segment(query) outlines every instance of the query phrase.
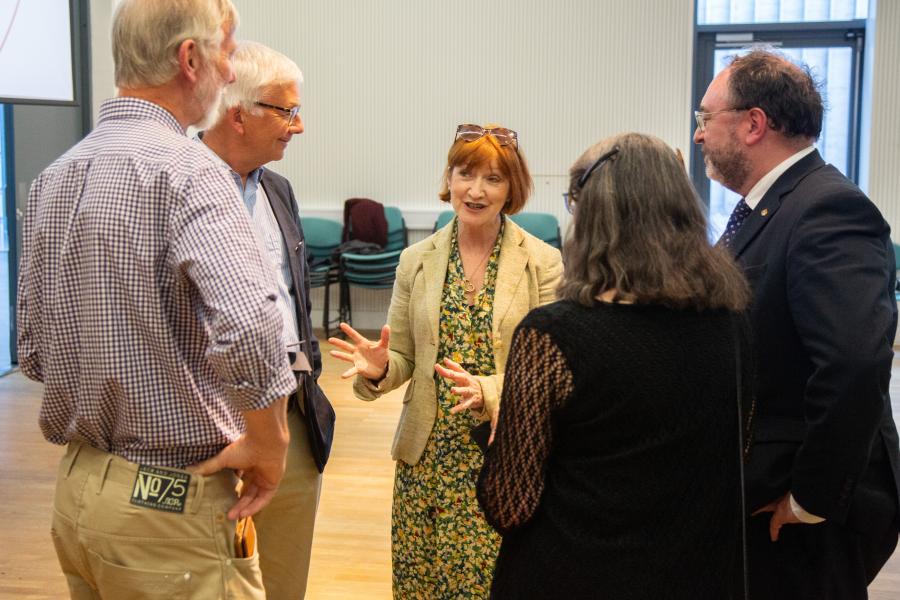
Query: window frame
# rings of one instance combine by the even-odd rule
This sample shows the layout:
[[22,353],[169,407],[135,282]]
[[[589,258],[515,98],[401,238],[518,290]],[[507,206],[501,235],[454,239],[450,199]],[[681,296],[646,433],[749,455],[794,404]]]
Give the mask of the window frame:
[[[2,117],[0,121],[0,143],[3,147],[1,152],[3,163],[2,170],[4,194],[2,198],[4,205],[4,213],[7,230],[8,250],[8,287],[9,323],[8,340],[11,365],[17,365],[16,321],[18,266],[19,268],[16,198],[13,114],[11,106],[7,104],[0,104],[0,113]],[[1,371],[0,376],[7,374],[10,371]]]

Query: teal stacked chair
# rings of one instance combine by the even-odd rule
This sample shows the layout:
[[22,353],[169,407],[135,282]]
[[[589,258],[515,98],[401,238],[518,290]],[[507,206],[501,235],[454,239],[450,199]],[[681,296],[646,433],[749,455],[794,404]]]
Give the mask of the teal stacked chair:
[[342,225],[335,221],[314,217],[300,217],[301,225],[304,235],[308,268],[311,288],[324,288],[323,319],[323,327],[326,338],[330,336],[331,326],[337,323],[338,319],[330,320],[330,285],[339,283],[339,261],[337,257],[337,250],[341,243]]
[[[340,255],[341,300],[340,307],[340,320],[352,325],[352,309],[350,295],[350,286],[372,289],[392,288],[394,282],[400,254],[408,246],[408,232],[401,212],[398,208],[385,206],[384,210],[387,226],[387,243],[381,251],[373,254],[360,254],[344,252]],[[350,230],[350,239],[354,239]]]
[[559,223],[556,217],[549,213],[525,212],[510,216],[511,220],[531,234],[557,249],[561,248],[561,236]]
[[445,226],[451,221],[455,213],[451,210],[446,211],[442,211],[438,216],[434,224],[433,233]]

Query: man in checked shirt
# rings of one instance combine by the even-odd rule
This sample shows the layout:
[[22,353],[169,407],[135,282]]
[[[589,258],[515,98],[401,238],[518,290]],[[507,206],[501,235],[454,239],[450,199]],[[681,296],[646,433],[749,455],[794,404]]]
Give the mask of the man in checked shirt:
[[[28,201],[18,293],[18,345],[21,370],[45,385],[39,425],[49,442],[69,445],[58,472],[51,534],[73,598],[189,597],[194,598],[265,598],[256,556],[245,557],[235,545],[235,519],[255,513],[273,497],[284,472],[287,445],[286,398],[297,387],[281,340],[282,320],[276,305],[277,288],[257,246],[245,209],[227,168],[203,147],[185,136],[185,127],[201,122],[234,76],[231,63],[237,14],[230,0],[122,0],[114,14],[112,35],[118,96],[102,104],[95,130],[40,174],[32,186]],[[242,482],[240,500],[234,489]]]

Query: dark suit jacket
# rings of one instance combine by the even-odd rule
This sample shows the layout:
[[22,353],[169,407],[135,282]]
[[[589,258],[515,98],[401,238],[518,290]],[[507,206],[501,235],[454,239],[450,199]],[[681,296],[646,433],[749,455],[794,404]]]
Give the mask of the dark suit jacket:
[[751,456],[747,471],[748,510],[754,510],[790,491],[805,510],[858,531],[886,531],[898,512],[898,437],[890,406],[889,386],[897,312],[894,296],[895,266],[889,228],[876,207],[856,186],[814,152],[794,165],[775,182],[737,234],[731,246],[754,291],[750,313],[757,352],[757,403]]
[[[299,220],[299,209],[290,184],[286,178],[268,169],[264,169],[259,181],[267,196],[282,235],[288,253],[291,275],[291,294],[295,301],[297,324],[302,329],[301,320],[305,320],[307,329],[310,333],[311,355],[314,361],[314,378],[318,378],[321,368],[321,354],[318,341],[312,333],[312,327],[310,317],[311,306],[310,299],[310,282],[305,253],[303,232]],[[303,332],[297,332],[302,340]]]
[[[313,368],[312,380],[299,382],[306,390],[305,418],[309,427],[318,429],[318,436],[326,448],[324,458],[316,457],[317,462],[322,470],[330,448],[333,432],[334,413],[323,393],[312,394],[314,387],[319,393],[317,381],[322,365],[321,354],[318,340],[314,337],[310,315],[311,310],[310,295],[310,280],[305,252],[303,231],[300,223],[298,206],[290,184],[287,179],[268,169],[264,169],[260,179],[260,183],[268,198],[288,252],[292,283],[291,293],[295,301],[297,323],[300,329],[299,336],[304,339],[303,330],[308,332],[309,354]],[[310,400],[315,400],[318,405],[310,405]],[[310,444],[316,443],[311,439]],[[330,427],[326,425],[330,420]],[[313,449],[314,456],[317,450]]]

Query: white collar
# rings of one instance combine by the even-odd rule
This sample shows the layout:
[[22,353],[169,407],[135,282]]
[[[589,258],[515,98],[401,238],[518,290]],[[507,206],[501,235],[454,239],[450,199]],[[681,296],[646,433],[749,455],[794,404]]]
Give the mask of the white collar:
[[759,180],[751,189],[745,197],[745,201],[750,208],[755,210],[758,204],[771,187],[790,167],[815,150],[815,146],[809,146],[792,155],[776,166]]

